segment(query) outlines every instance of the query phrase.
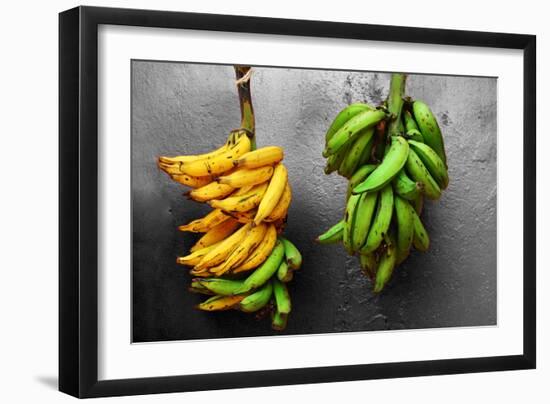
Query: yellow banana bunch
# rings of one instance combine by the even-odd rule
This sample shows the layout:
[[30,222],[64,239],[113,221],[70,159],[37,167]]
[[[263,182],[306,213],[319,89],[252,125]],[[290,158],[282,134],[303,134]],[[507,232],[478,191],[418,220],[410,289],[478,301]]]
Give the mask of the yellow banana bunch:
[[406,75],[393,74],[390,85],[390,92],[386,104],[377,108],[361,103],[350,104],[337,115],[325,135],[326,145],[323,155],[327,157],[326,174],[336,171],[349,180],[344,218],[317,238],[320,244],[332,244],[342,242],[348,253],[359,255],[360,266],[365,274],[371,279],[375,293],[381,292],[390,279],[395,268],[407,258],[412,248],[422,252],[428,250],[430,241],[420,218],[424,198],[435,200],[440,198],[449,181],[443,137],[434,115],[425,103],[404,97]]
[[272,146],[255,149],[247,130],[231,131],[228,141],[221,147],[209,153],[191,156],[159,157],[157,166],[177,183],[193,188],[186,193],[190,200],[209,204],[213,209],[207,215],[179,227],[180,232],[203,233],[191,248],[189,254],[177,258],[176,263],[190,267],[189,273],[194,277],[190,291],[214,296],[196,306],[199,310],[216,311],[235,309],[248,313],[262,311],[272,311],[272,329],[283,330],[291,308],[290,299],[285,283],[293,279],[293,272],[301,266],[301,255],[295,245],[280,236],[286,221],[292,197],[287,168],[282,162],[284,155],[283,148]]

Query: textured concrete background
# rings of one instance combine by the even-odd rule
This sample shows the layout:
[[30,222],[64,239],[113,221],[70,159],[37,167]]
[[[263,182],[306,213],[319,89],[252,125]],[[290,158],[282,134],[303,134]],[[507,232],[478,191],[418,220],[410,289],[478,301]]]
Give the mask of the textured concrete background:
[[[451,182],[440,201],[427,203],[422,217],[431,238],[431,249],[425,254],[414,252],[398,269],[382,296],[373,296],[368,280],[360,273],[357,259],[348,257],[341,246],[318,246],[313,241],[315,237],[341,218],[347,181],[335,174],[326,177],[323,172],[324,160],[321,156],[326,128],[338,111],[350,102],[361,101],[377,104],[387,96],[390,74],[268,68],[256,68],[252,80],[252,95],[256,115],[258,146],[279,145],[285,148],[285,158],[294,192],[286,234],[301,249],[305,264],[290,285],[294,308],[285,334],[296,334],[464,326],[495,325],[496,318],[496,79],[418,75],[408,76],[407,95],[427,101],[439,119],[445,138]],[[232,66],[221,66],[135,61],[132,65],[133,306],[133,341],[144,341],[272,335],[269,320],[256,321],[253,316],[237,312],[205,313],[192,309],[203,297],[186,291],[190,279],[186,269],[175,264],[175,256],[184,255],[195,239],[193,235],[179,233],[175,227],[207,213],[209,207],[185,199],[182,194],[185,188],[173,182],[156,168],[155,161],[158,155],[201,153],[223,144],[230,129],[239,127],[239,110]]]

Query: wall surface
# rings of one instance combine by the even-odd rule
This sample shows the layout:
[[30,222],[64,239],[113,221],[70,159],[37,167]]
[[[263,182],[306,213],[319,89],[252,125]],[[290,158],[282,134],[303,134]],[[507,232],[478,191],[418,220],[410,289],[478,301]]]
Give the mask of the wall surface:
[[[57,68],[57,13],[80,4],[74,0],[9,2],[3,5],[4,22],[0,26],[2,42],[2,62],[0,69],[2,124],[2,155],[0,165],[3,187],[0,214],[2,226],[2,281],[0,285],[0,308],[2,320],[0,376],[2,380],[1,401],[8,403],[68,403],[76,400],[56,391],[57,379],[57,198]],[[546,3],[538,1],[525,0],[520,8],[515,2],[483,2],[471,0],[456,2],[396,0],[389,5],[341,0],[335,3],[317,2],[313,8],[310,1],[282,0],[274,2],[229,2],[221,0],[191,1],[158,0],[154,3],[143,0],[90,0],[88,5],[161,9],[204,12],[426,27],[528,33],[537,34],[538,104],[538,192],[537,196],[538,248],[538,366],[537,370],[309,385],[120,398],[110,398],[109,403],[156,403],[253,402],[272,403],[310,401],[325,403],[360,398],[379,403],[486,403],[548,402],[549,395],[547,385],[550,378],[550,314],[550,252],[549,217],[550,191],[546,183],[550,160],[545,154],[550,145],[550,126],[544,115],[550,108],[550,102],[546,94],[550,86],[550,79],[543,73],[550,70],[550,28],[548,24]]]
[[[252,96],[257,123],[257,146],[278,145],[284,148],[293,197],[285,233],[301,250],[305,263],[290,284],[293,308],[285,334],[293,334],[486,325],[496,325],[496,78],[413,75],[408,76],[407,95],[427,102],[439,119],[445,139],[451,183],[438,202],[426,202],[422,217],[431,238],[431,248],[426,254],[414,253],[396,270],[394,279],[381,295],[373,295],[370,283],[361,272],[357,258],[349,257],[342,246],[319,246],[313,239],[342,218],[347,181],[335,173],[329,176],[324,175],[324,133],[334,116],[348,103],[362,101],[378,106],[389,92],[390,74],[256,67],[251,80]],[[232,66],[133,61],[132,70],[133,311],[133,339],[137,342],[163,340],[250,336],[274,334],[266,320],[259,323],[252,316],[238,312],[204,313],[192,308],[204,297],[185,291],[191,280],[185,268],[175,264],[175,257],[186,253],[198,237],[176,231],[177,226],[202,216],[210,210],[206,205],[184,199],[181,192],[188,190],[170,179],[156,167],[156,156],[202,153],[222,144],[230,130],[238,126],[240,115]]]

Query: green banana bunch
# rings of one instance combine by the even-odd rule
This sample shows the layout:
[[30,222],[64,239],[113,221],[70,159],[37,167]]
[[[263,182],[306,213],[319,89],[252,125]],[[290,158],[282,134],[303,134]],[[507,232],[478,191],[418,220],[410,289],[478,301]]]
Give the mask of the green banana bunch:
[[396,267],[407,259],[412,249],[423,252],[428,251],[430,239],[420,217],[424,204],[424,198],[438,200],[449,183],[447,160],[442,134],[434,114],[425,103],[404,96],[406,75],[394,74],[387,99],[379,108],[360,103],[354,103],[343,109],[336,117],[326,133],[323,156],[327,157],[326,174],[336,172],[348,180],[344,218],[317,237],[317,243],[329,245],[341,242],[349,255],[358,255],[361,269],[371,280],[375,294],[381,292],[389,281]]

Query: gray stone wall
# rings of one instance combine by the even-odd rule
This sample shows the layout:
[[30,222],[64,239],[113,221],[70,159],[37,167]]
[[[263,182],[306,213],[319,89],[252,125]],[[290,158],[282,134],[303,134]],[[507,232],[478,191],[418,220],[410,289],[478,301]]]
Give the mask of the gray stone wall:
[[[341,218],[345,199],[346,180],[334,174],[326,176],[323,171],[325,159],[321,157],[326,129],[337,112],[350,102],[363,101],[377,104],[387,96],[390,75],[383,73],[350,72],[258,67],[252,77],[252,94],[256,117],[258,146],[279,145],[286,149],[285,159],[294,193],[285,234],[300,247],[304,257],[304,266],[290,285],[294,308],[285,334],[293,334],[486,325],[496,325],[496,124],[497,80],[493,78],[412,75],[408,77],[407,94],[428,103],[438,117],[445,138],[451,183],[439,201],[426,203],[423,219],[431,237],[431,249],[426,253],[414,252],[397,270],[391,283],[380,296],[373,296],[368,280],[360,273],[357,259],[348,257],[341,246],[321,246],[313,243],[316,236]],[[187,292],[190,277],[185,269],[175,264],[175,256],[184,255],[196,238],[192,235],[178,232],[176,227],[206,213],[210,208],[182,197],[185,188],[173,182],[156,168],[156,156],[206,152],[224,142],[230,130],[239,126],[240,116],[232,66],[134,61],[132,65],[133,312],[133,340],[142,341],[272,335],[268,320],[256,321],[252,316],[237,312],[207,313],[197,311],[192,307],[203,297]]]

